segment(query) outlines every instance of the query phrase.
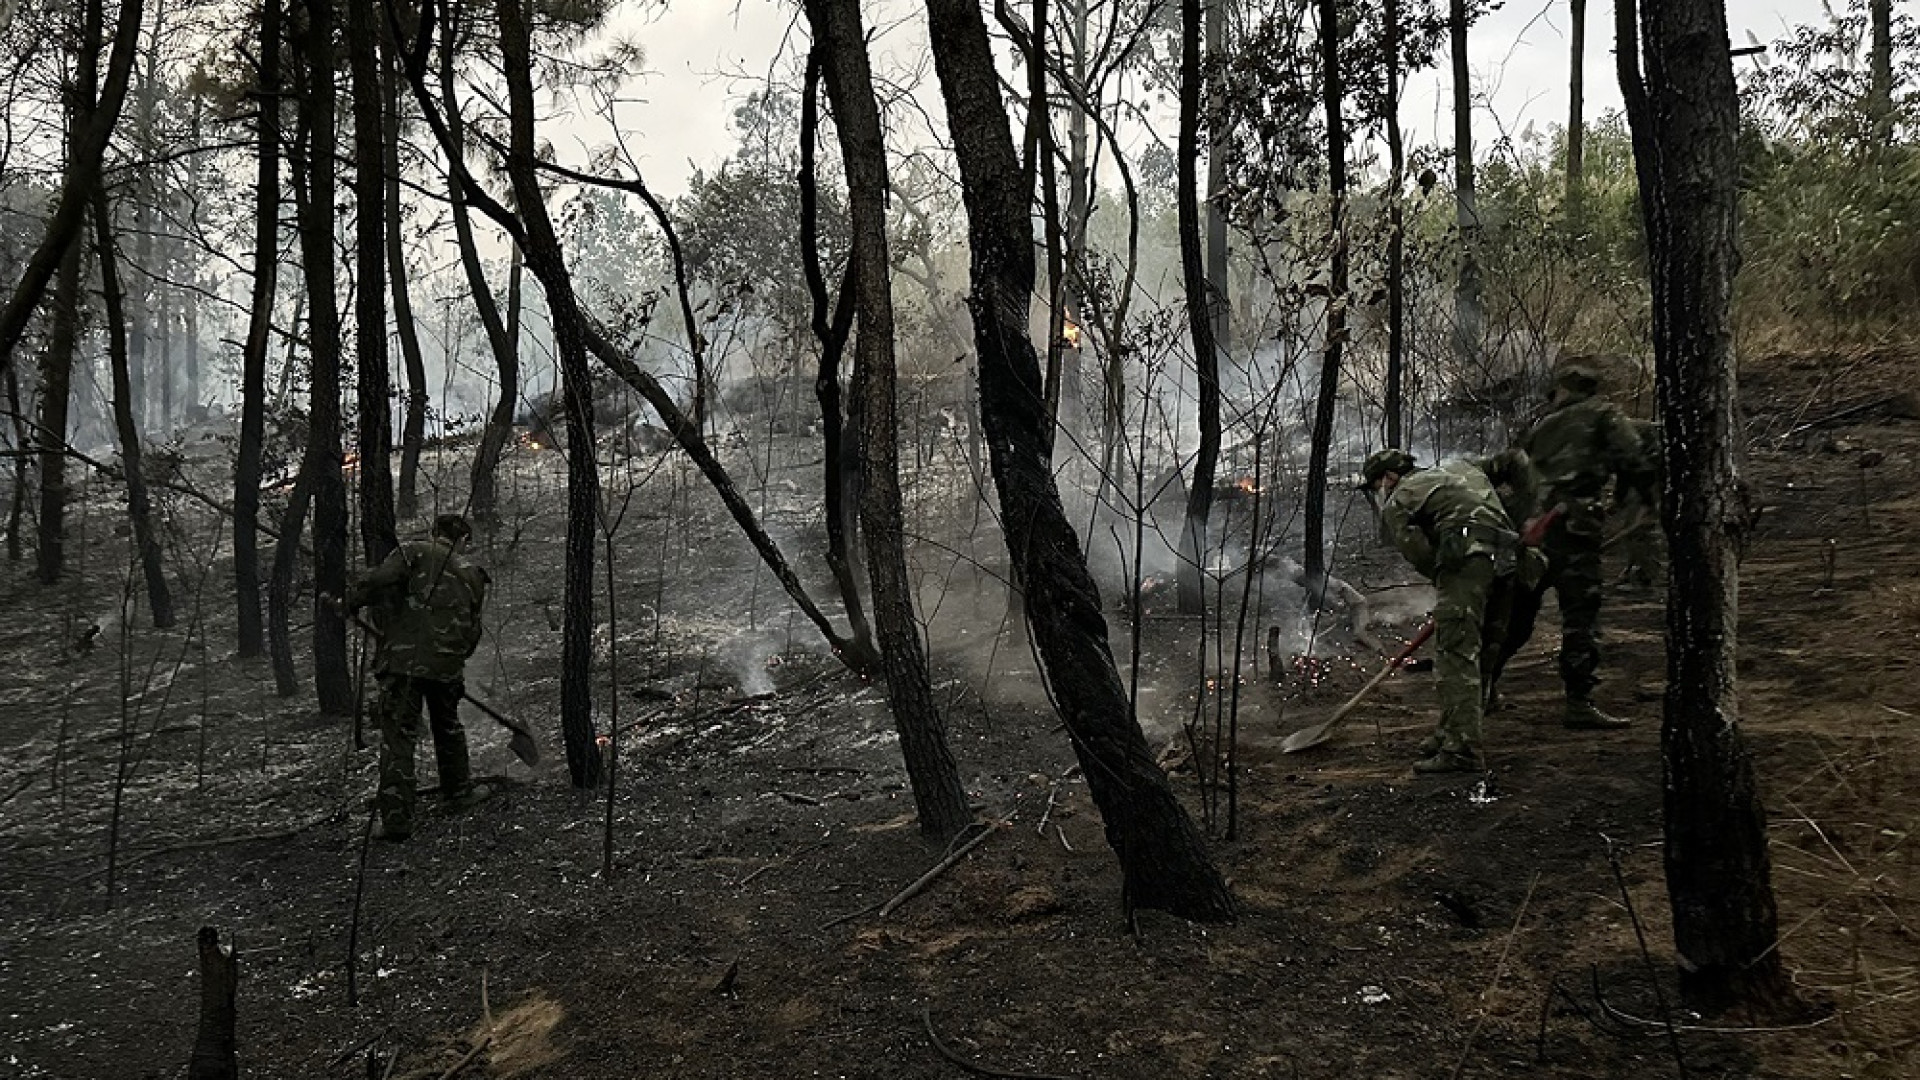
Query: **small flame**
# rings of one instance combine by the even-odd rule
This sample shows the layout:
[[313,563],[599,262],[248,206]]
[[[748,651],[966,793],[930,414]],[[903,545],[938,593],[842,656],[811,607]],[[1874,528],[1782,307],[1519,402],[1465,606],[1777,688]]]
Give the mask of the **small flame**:
[[1256,494],[1261,490],[1252,477],[1244,477],[1237,481],[1236,486],[1240,491],[1246,494]]
[[1062,337],[1065,345],[1069,348],[1079,349],[1083,331],[1081,327],[1071,319],[1064,319]]
[[351,473],[357,470],[360,460],[360,456],[356,453],[348,453],[343,456],[342,463],[342,471],[346,473]]

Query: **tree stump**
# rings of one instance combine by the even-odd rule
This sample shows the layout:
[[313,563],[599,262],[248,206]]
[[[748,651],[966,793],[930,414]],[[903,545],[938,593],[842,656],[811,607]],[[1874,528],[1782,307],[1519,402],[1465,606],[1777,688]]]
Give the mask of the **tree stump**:
[[187,1073],[187,1080],[237,1080],[236,1027],[236,1007],[238,964],[236,951],[220,945],[217,930],[203,926],[198,933],[201,998],[198,1030]]

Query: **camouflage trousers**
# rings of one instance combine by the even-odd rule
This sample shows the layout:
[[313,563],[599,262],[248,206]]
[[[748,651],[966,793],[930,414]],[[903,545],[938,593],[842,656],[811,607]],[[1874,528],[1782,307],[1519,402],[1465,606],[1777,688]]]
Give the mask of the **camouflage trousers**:
[[423,703],[429,718],[442,797],[449,798],[463,794],[471,785],[467,739],[457,712],[464,684],[457,680],[449,682],[401,675],[383,674],[377,676],[382,690],[376,714],[382,737],[379,767],[379,790],[374,803],[389,834],[410,834],[414,822],[417,790],[416,749],[419,738]]
[[1436,730],[1441,751],[1468,754],[1477,753],[1481,744],[1485,678],[1505,636],[1512,591],[1512,575],[1498,573],[1491,555],[1478,554],[1466,557],[1457,568],[1441,571],[1436,578],[1435,635],[1435,672],[1442,712]]
[[1562,628],[1559,669],[1569,701],[1587,700],[1597,684],[1600,660],[1599,621],[1603,590],[1602,535],[1597,523],[1577,528],[1554,527],[1548,531],[1543,547],[1548,559],[1547,571],[1537,588],[1518,591],[1513,601],[1508,630],[1500,654],[1493,665],[1491,680],[1496,680],[1509,659],[1530,639],[1547,588],[1555,589],[1560,607]]

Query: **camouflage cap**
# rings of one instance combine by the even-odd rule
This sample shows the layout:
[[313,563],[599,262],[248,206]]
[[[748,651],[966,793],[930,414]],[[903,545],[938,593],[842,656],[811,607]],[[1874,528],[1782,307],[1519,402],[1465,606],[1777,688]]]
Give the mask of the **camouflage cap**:
[[1597,389],[1601,380],[1600,368],[1590,356],[1570,356],[1555,362],[1551,372],[1554,386],[1578,392],[1592,393]]
[[1366,459],[1362,472],[1363,482],[1361,486],[1370,488],[1386,474],[1391,472],[1403,475],[1412,471],[1415,467],[1415,460],[1408,452],[1395,448],[1387,448],[1375,452]]
[[462,515],[449,513],[436,516],[431,531],[434,536],[446,539],[453,544],[457,544],[469,538],[472,531],[470,525]]

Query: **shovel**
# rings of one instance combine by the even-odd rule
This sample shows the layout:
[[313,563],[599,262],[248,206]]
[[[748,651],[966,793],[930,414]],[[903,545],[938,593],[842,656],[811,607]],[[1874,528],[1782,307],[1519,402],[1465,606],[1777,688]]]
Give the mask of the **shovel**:
[[1280,745],[1281,753],[1292,753],[1316,746],[1326,741],[1337,727],[1371,691],[1408,661],[1433,633],[1436,623],[1430,618],[1401,651],[1387,663],[1383,669],[1332,714],[1326,721],[1300,730],[1288,736]]
[[[463,687],[462,692],[463,699],[512,733],[509,746],[516,757],[529,767],[538,765],[540,758],[538,747],[529,731],[471,695]],[[348,618],[358,627],[377,641],[382,638],[380,632],[356,613],[349,612],[339,598],[323,593],[322,600]]]

